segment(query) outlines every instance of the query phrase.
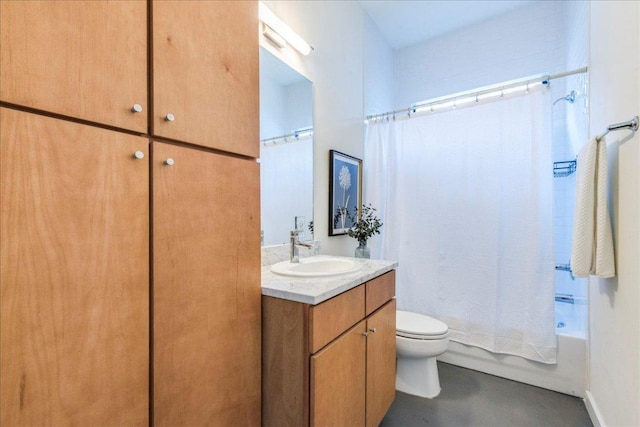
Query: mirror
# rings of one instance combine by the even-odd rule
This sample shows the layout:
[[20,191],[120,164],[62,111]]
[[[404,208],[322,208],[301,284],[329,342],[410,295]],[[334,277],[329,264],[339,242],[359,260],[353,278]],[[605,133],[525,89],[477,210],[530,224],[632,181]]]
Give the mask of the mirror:
[[261,218],[264,246],[288,244],[291,229],[302,229],[299,240],[309,240],[314,238],[309,225],[313,222],[313,146],[312,83],[262,47],[260,51],[260,124],[261,206]]

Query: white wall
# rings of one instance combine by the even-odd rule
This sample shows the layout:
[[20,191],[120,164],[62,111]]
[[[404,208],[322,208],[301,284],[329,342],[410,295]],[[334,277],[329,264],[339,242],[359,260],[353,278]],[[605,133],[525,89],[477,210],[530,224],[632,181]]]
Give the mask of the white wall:
[[541,1],[468,27],[456,32],[447,34],[424,43],[398,50],[394,56],[395,90],[394,108],[405,108],[415,102],[540,73],[565,71],[565,55],[566,47],[564,2],[551,2]]
[[[605,280],[590,279],[590,384],[587,401],[592,417],[596,417],[596,425],[615,426],[640,426],[640,202],[640,135],[622,131],[609,134],[610,197],[614,231],[617,277]],[[640,114],[640,3],[633,1],[592,1],[590,17],[590,84],[591,90],[590,135],[601,133],[609,124],[629,120],[631,116]]]
[[393,50],[387,41],[378,29],[372,19],[366,14],[365,21],[364,60],[364,95],[365,115],[371,115],[388,111],[393,110]]
[[285,92],[282,87],[274,81],[266,79],[261,76],[260,81],[260,139],[278,136],[286,133],[285,126],[286,121],[285,100]]
[[313,91],[312,86],[307,80],[289,85],[286,90],[285,101],[287,108],[287,114],[289,130],[297,130],[303,128],[308,127],[313,125]]

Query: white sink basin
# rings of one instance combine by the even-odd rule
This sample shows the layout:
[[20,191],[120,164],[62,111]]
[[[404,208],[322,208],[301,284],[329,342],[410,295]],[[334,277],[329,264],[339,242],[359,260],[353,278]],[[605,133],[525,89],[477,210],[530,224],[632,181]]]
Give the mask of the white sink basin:
[[363,266],[359,263],[349,259],[326,256],[315,256],[307,258],[302,258],[299,263],[292,263],[288,260],[275,264],[271,266],[271,271],[276,274],[287,276],[300,277],[328,277],[351,273],[360,270]]

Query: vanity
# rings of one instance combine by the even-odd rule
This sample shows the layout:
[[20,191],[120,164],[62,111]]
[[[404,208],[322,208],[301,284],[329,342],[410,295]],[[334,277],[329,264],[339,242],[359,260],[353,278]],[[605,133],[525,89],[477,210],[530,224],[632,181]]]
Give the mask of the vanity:
[[395,397],[395,270],[397,262],[379,260],[343,258],[362,265],[357,271],[329,277],[293,277],[274,274],[269,266],[262,268],[262,396],[263,426],[378,426]]

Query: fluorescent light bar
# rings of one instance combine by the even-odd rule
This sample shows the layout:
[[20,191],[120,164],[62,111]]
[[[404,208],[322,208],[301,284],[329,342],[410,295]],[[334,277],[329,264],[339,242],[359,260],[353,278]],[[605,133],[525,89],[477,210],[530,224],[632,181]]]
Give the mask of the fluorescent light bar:
[[272,42],[280,49],[281,49],[287,46],[286,40],[278,33],[266,24],[263,21],[262,25],[263,29],[262,30],[262,34],[268,39]]
[[[279,18],[263,3],[259,1],[259,18],[263,23],[267,27],[281,37],[289,45],[305,56],[311,52],[312,48],[308,43]],[[263,30],[263,34],[278,45],[278,42],[276,42],[269,36]]]

